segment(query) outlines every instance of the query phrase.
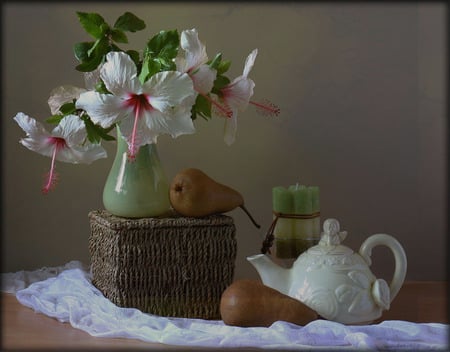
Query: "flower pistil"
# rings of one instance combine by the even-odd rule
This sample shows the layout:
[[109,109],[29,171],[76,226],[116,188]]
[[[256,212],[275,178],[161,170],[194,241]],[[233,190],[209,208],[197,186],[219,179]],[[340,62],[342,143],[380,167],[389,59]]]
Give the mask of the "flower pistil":
[[280,113],[280,108],[276,105],[270,101],[266,100],[259,102],[254,101],[250,100],[249,103],[255,106],[257,110],[257,112],[265,116],[278,116]]
[[142,111],[149,111],[153,110],[153,108],[149,101],[149,96],[145,94],[140,94],[130,93],[128,98],[124,102],[124,106],[131,108],[134,114],[134,119],[133,126],[130,143],[129,144],[129,159],[134,160],[136,156],[137,152],[139,148],[136,142],[137,137],[138,121],[141,116],[143,116]]
[[51,136],[47,138],[47,143],[52,146],[53,150],[52,155],[50,170],[45,176],[44,188],[43,186],[42,191],[45,195],[55,186],[58,178],[58,175],[55,170],[55,162],[57,154],[60,150],[66,147],[66,142],[63,138]]

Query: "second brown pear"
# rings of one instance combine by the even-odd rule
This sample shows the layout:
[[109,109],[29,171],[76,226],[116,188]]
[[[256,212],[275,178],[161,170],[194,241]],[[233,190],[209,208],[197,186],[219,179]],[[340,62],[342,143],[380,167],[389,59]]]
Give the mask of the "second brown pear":
[[214,214],[227,212],[240,207],[245,211],[255,225],[259,227],[248,212],[244,205],[244,200],[241,194],[237,191],[225,185],[215,181],[201,170],[194,168],[188,168],[179,172],[172,181],[170,187],[170,201],[172,206],[179,214],[190,217],[202,217]]

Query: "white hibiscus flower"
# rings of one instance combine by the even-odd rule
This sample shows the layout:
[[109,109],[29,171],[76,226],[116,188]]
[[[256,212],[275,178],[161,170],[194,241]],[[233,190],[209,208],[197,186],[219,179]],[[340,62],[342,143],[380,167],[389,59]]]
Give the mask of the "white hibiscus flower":
[[122,52],[109,52],[107,56],[107,62],[100,68],[100,76],[110,94],[104,94],[92,91],[82,93],[76,103],[76,107],[85,110],[93,122],[105,128],[119,122],[122,134],[128,144],[130,159],[134,158],[140,146],[157,142],[157,137],[162,134],[168,134],[175,138],[180,135],[194,133],[195,129],[191,117],[191,107],[194,102],[195,94],[192,81],[188,74],[175,71],[165,71],[154,74],[149,80],[142,84],[139,80],[135,64],[127,54]]
[[52,158],[50,170],[46,177],[45,183],[42,189],[43,193],[48,193],[55,184],[57,177],[55,170],[55,160],[71,163],[90,163],[100,158],[105,158],[107,155],[105,150],[98,144],[93,144],[88,141],[84,123],[77,115],[66,115],[50,134],[39,122],[25,114],[20,112],[13,118],[26,133],[27,137],[20,140],[20,143],[27,148],[40,154]]

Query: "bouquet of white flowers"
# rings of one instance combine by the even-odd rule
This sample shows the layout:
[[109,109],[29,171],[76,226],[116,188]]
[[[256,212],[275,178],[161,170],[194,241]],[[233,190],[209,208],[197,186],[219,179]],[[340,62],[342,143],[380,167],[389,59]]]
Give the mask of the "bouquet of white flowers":
[[93,41],[77,43],[74,47],[74,53],[80,64],[75,68],[85,74],[85,88],[62,86],[53,90],[48,101],[52,116],[46,119],[47,123],[57,125],[49,133],[41,123],[21,112],[13,118],[28,135],[20,141],[24,146],[31,150],[52,158],[50,170],[45,180],[42,192],[46,193],[55,185],[55,160],[73,163],[90,163],[95,160],[106,157],[106,152],[101,145],[102,140],[115,140],[109,133],[116,126],[120,127],[121,136],[128,145],[128,160],[132,162],[141,146],[156,143],[158,135],[167,134],[175,138],[183,134],[195,133],[194,120],[199,116],[206,119],[216,116],[225,119],[225,143],[232,144],[235,139],[238,114],[252,104],[262,113],[276,116],[280,110],[269,102],[255,102],[251,100],[255,84],[249,76],[258,52],[256,48],[247,57],[242,74],[232,80],[225,75],[232,63],[223,59],[220,53],[209,59],[205,46],[200,40],[196,29],[184,30],[179,34],[177,30],[161,31],[149,39],[143,51],[123,50],[117,46],[129,42],[126,33],[145,29],[145,23],[129,11],[118,18],[112,27],[99,14],[78,12],[78,19],[87,33],[93,37]]

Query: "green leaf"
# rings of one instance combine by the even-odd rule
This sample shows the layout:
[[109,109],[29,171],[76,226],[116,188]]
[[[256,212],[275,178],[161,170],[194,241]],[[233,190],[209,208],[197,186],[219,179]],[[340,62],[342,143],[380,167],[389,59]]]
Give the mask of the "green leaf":
[[174,58],[175,58],[178,52],[179,42],[179,35],[177,30],[171,30],[169,31],[161,31],[156,35],[152,38],[149,41],[146,48],[146,55],[149,55],[154,58],[156,57],[160,57],[164,58],[169,61]]
[[97,126],[99,130],[99,134],[102,138],[103,139],[107,141],[112,141],[116,139],[116,138],[108,134],[115,126],[114,125],[106,129],[105,129],[101,127],[96,125],[96,128]]
[[174,62],[163,57],[159,57],[152,60],[159,65],[160,69],[159,71],[172,71],[176,69],[176,66]]
[[211,102],[203,96],[202,95],[198,95],[196,99],[195,103],[192,109],[193,117],[193,119],[195,119],[197,114],[198,114],[207,120],[211,118]]
[[122,30],[114,29],[110,32],[112,40],[118,43],[128,43],[128,39],[126,35]]
[[143,30],[146,26],[143,20],[139,19],[138,17],[133,14],[129,12],[125,12],[124,14],[117,19],[114,25],[114,28],[124,31],[135,32],[141,30]]
[[143,62],[142,65],[141,70],[139,74],[139,79],[142,84],[150,77],[150,73],[149,62],[151,60],[148,56]]
[[78,18],[82,26],[86,31],[88,33],[96,39],[98,39],[103,36],[105,28],[105,24],[108,28],[109,27],[103,18],[103,17],[96,13],[77,12]]
[[82,72],[89,72],[93,71],[99,66],[102,61],[102,58],[100,57],[93,57],[93,58],[80,64],[76,66],[76,70]]
[[98,125],[94,125],[93,123],[93,129],[99,138],[108,141],[112,141],[116,138],[108,134],[114,127],[115,126],[112,126],[106,129],[103,128]]
[[172,30],[170,31],[162,31],[160,32],[149,40],[145,49],[142,67],[139,76],[140,82],[144,82],[155,73],[162,71],[174,70],[176,66],[173,60],[176,56],[178,52],[179,42],[179,35],[177,30]]
[[215,94],[220,95],[220,90],[224,87],[230,83],[230,81],[226,76],[220,75],[218,77],[217,75],[215,82],[214,80],[214,85],[212,91]]
[[98,46],[102,43],[100,42],[106,39],[102,37],[102,38],[96,40],[93,45],[88,51],[87,53],[88,59],[93,56],[93,54]]
[[58,110],[62,113],[60,114],[53,115],[45,120],[47,123],[52,124],[59,124],[62,119],[67,115],[76,113],[75,101],[74,101],[63,104]]
[[96,133],[95,126],[92,122],[91,120],[84,120],[86,129],[87,135],[88,140],[92,143],[98,143],[101,141],[101,137]]
[[92,48],[88,52],[90,55],[86,58],[77,66],[76,65],[76,70],[83,72],[89,72],[95,70],[103,61],[110,48],[107,38],[104,37],[96,42]]
[[142,83],[146,82],[149,78],[150,77],[156,73],[161,71],[162,67],[161,68],[161,64],[157,59],[153,59],[149,57],[147,57],[142,64],[142,66],[141,71],[139,75],[139,79]]
[[123,50],[113,43],[110,44],[110,50],[108,51],[112,51],[123,52]]
[[222,59],[222,54],[220,53],[216,54],[216,55],[213,60],[212,60],[208,63],[210,67],[216,70],[217,70],[220,63]]
[[209,61],[209,66],[217,71],[217,75],[221,75],[225,73],[229,69],[231,65],[231,61],[229,60],[222,60],[222,54],[220,53],[215,56],[213,60]]
[[90,118],[86,115],[82,115],[82,117],[81,117],[85,124],[88,140],[92,143],[98,143],[103,139],[108,141],[115,140],[115,138],[114,137],[109,135],[108,133],[113,129],[114,125],[106,129],[98,125],[95,125]]
[[79,42],[81,43],[76,43],[73,48],[75,56],[80,62],[86,61],[89,57],[88,53],[94,44],[94,42]]
[[95,86],[95,91],[102,94],[111,94],[106,87],[106,86],[101,78],[98,83]]
[[64,115],[72,114],[76,112],[76,107],[74,102],[69,102],[64,104],[59,108],[60,112]]
[[218,75],[222,75],[223,73],[227,72],[231,65],[231,61],[229,60],[223,60],[225,61],[221,61],[217,68],[217,73]]
[[51,124],[55,124],[57,125],[61,121],[64,116],[65,115],[54,115],[50,117],[45,120],[47,123]]

